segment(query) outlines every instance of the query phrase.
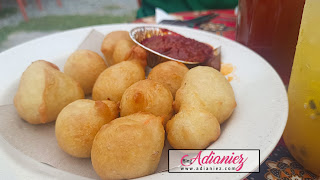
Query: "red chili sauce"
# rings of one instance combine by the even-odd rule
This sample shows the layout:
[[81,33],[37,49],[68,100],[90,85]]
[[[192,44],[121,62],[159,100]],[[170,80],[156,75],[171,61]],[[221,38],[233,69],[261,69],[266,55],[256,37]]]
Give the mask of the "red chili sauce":
[[144,40],[140,43],[147,47],[162,54],[176,59],[181,60],[192,62],[199,62],[201,63],[206,61],[212,58],[213,56],[213,48],[210,46],[204,43],[199,42],[193,39],[187,38],[183,36],[179,35],[166,35],[162,36],[153,36]]

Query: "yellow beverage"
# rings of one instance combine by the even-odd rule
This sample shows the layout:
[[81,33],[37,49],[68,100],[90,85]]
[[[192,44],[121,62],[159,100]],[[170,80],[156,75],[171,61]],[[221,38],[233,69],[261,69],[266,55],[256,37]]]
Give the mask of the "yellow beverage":
[[296,160],[300,163],[307,169],[320,176],[320,10],[320,0],[306,0],[303,14],[301,24],[298,42],[294,62],[288,91],[289,103],[289,116],[287,125],[283,136],[286,144],[289,150]]

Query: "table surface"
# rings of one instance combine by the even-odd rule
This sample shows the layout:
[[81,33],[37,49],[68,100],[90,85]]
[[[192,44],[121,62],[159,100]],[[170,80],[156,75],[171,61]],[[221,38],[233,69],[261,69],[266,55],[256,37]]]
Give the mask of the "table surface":
[[[245,180],[258,180],[262,179],[275,180],[281,179],[282,180],[315,180],[320,178],[312,173],[304,169],[292,156],[289,152],[282,138],[281,138],[277,145],[273,151],[267,159],[261,164],[259,173],[253,173],[248,176]],[[171,14],[181,20],[188,20],[200,16],[216,12],[219,16],[207,23],[195,28],[196,28],[212,32],[221,35],[230,39],[235,40],[236,34],[236,18],[234,10],[211,10],[207,11],[181,12]],[[136,20],[135,23],[142,23],[155,24],[155,17],[147,17],[140,19]]]

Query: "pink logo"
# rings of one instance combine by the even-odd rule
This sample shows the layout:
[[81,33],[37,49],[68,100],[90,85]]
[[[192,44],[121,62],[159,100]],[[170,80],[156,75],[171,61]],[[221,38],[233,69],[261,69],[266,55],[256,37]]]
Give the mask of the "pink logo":
[[225,156],[215,155],[215,152],[213,151],[208,155],[202,157],[201,155],[202,151],[199,151],[198,155],[194,158],[189,159],[191,160],[186,161],[190,163],[186,163],[185,158],[189,156],[190,155],[184,155],[181,159],[181,165],[185,166],[189,166],[195,163],[196,162],[201,166],[205,164],[224,164],[228,165],[232,164],[235,165],[239,165],[236,167],[236,171],[240,171],[248,158],[247,157],[245,158],[243,154],[235,155],[235,153],[234,152],[230,153],[233,154],[229,156]]

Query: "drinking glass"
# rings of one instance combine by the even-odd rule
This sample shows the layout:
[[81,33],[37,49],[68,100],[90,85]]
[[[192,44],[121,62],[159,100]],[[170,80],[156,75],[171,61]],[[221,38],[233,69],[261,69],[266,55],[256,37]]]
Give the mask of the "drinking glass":
[[239,0],[239,9],[237,23],[236,40],[255,51],[267,60],[275,69],[281,77],[286,86],[289,82],[290,74],[292,66],[299,30],[302,13],[305,0]]
[[285,142],[290,152],[298,162],[302,164],[305,168],[318,175],[320,175],[320,51],[320,4],[320,0],[306,0],[301,25],[299,37],[293,65],[291,77],[288,91],[289,103],[289,117],[283,136]]

